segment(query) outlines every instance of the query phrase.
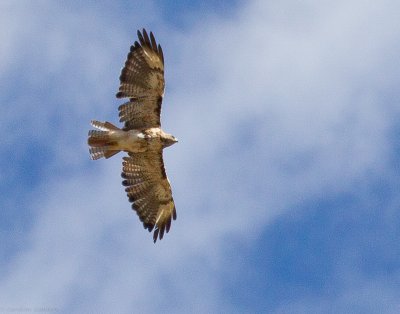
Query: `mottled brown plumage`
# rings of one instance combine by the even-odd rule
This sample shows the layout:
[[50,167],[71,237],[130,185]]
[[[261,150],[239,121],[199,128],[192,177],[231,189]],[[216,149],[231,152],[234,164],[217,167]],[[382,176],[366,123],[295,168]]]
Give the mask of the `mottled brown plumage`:
[[176,138],[161,130],[160,115],[165,86],[164,77],[164,58],[161,46],[156,43],[153,33],[148,34],[144,28],[142,32],[138,31],[138,39],[131,48],[120,76],[120,86],[116,98],[129,98],[129,101],[119,106],[119,112],[120,122],[125,123],[122,130],[108,122],[92,121],[92,126],[98,129],[89,131],[88,142],[92,159],[108,158],[121,151],[128,152],[128,156],[123,158],[123,167],[122,172],[123,182],[128,198],[146,229],[150,231],[154,229],[153,240],[162,239],[165,232],[169,231],[172,219],[176,220],[176,211],[169,181],[166,175],[162,155],[163,149],[177,142]]

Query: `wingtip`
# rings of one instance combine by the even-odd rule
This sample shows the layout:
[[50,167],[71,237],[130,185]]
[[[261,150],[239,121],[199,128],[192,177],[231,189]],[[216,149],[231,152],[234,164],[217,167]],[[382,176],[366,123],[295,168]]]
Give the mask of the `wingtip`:
[[151,48],[150,38],[149,37],[147,32],[144,28],[143,31],[143,36],[145,41],[145,45]]
[[144,38],[141,32],[140,31],[139,29],[137,32],[137,34],[138,38],[141,45],[144,45],[145,43]]
[[117,93],[116,94],[116,98],[123,98],[127,97],[125,93],[120,91]]
[[153,242],[156,243],[158,236],[159,233],[159,229],[157,229],[159,228],[155,229],[153,236]]
[[168,221],[167,219],[166,228],[166,233],[168,233],[170,229],[171,225],[171,217],[169,217]]
[[150,32],[150,38],[151,44],[153,51],[156,51],[154,52],[159,53],[158,48],[157,50],[157,45],[153,32]]
[[161,57],[162,62],[164,63],[164,57],[162,48],[160,44],[158,44],[158,52]]

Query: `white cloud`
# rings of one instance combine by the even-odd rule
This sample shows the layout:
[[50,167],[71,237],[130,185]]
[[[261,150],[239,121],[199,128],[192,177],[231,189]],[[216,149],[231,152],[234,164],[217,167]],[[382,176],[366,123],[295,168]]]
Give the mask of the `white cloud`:
[[[333,293],[330,295],[325,295],[318,297],[307,297],[298,302],[291,302],[277,309],[274,313],[305,313],[361,313],[374,313],[393,314],[398,312],[400,306],[398,290],[394,281],[388,285],[386,281],[382,282],[378,280],[365,280],[365,278],[356,278],[356,282],[347,284],[343,290],[338,293]],[[354,274],[347,274],[351,277],[355,277]]]
[[[9,92],[19,94],[10,104],[15,110],[2,109],[8,123],[0,127],[5,130],[13,129],[15,120],[25,121],[26,131],[13,137],[12,145],[32,132],[51,147],[55,155],[40,185],[34,188],[35,199],[31,203],[37,215],[27,238],[28,247],[13,257],[10,271],[0,285],[0,303],[12,306],[55,306],[64,311],[149,312],[168,309],[184,312],[197,308],[205,312],[221,311],[226,305],[221,298],[221,283],[217,275],[226,266],[222,250],[225,241],[242,241],[250,245],[273,218],[292,209],[315,196],[349,189],[355,181],[385,168],[390,149],[387,134],[392,125],[391,116],[399,110],[384,103],[382,92],[399,72],[390,65],[395,55],[393,43],[400,34],[395,27],[397,3],[389,1],[366,5],[357,1],[329,3],[309,1],[293,7],[293,1],[277,2],[254,1],[248,3],[234,20],[212,18],[195,23],[193,28],[182,33],[177,30],[155,32],[167,56],[167,93],[163,110],[164,126],[181,140],[164,154],[177,205],[178,217],[166,239],[154,246],[131,211],[120,183],[120,157],[88,165],[85,141],[90,119],[115,119],[118,102],[113,99],[119,68],[135,35],[133,30],[151,16],[156,29],[167,28],[148,7],[116,24],[97,10],[71,8],[63,11],[52,2],[40,2],[45,14],[32,15],[32,7],[8,5],[1,17],[6,17],[12,8],[24,27],[9,18],[1,20],[3,25],[10,25],[9,34],[3,30],[0,36],[6,48],[0,55],[0,64],[5,66],[5,74],[28,64],[23,83],[29,83],[28,94],[16,87]],[[130,30],[123,29],[127,20],[134,21]]]

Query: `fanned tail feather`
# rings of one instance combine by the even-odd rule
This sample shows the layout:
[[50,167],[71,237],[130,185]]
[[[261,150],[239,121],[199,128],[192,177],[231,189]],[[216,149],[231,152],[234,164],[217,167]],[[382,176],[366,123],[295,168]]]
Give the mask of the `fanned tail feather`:
[[109,132],[113,130],[118,130],[120,129],[108,122],[101,122],[93,120],[91,121],[91,125],[99,130],[90,130],[88,134],[88,145],[90,146],[89,151],[91,158],[95,160],[105,157],[106,159],[111,157],[119,152],[119,150],[114,150],[110,149],[113,141],[110,137]]
[[96,160],[101,158],[103,157],[107,159],[113,156],[119,152],[119,150],[109,150],[107,146],[103,146],[105,147],[91,147],[89,150],[90,155],[92,160]]
[[107,122],[103,122],[105,123],[96,120],[92,120],[91,123],[92,126],[97,129],[104,131],[119,130],[119,128],[112,124],[113,123]]
[[92,147],[101,147],[106,146],[109,140],[109,138],[108,131],[102,131],[94,130],[90,130],[88,136],[89,136],[88,141],[88,145]]

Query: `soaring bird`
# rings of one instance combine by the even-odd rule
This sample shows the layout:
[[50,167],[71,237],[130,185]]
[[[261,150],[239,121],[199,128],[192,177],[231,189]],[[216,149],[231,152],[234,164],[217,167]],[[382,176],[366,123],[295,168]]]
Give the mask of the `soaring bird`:
[[138,38],[130,48],[125,64],[121,71],[119,91],[116,95],[117,98],[126,98],[130,100],[118,107],[120,120],[124,125],[122,130],[109,122],[91,121],[91,125],[98,130],[89,130],[88,141],[90,155],[93,161],[103,157],[107,159],[121,151],[127,152],[127,156],[123,157],[122,170],[123,185],[129,200],[144,226],[150,233],[154,228],[153,238],[154,242],[163,238],[165,232],[169,232],[171,224],[171,219],[175,220],[177,216],[170,184],[165,171],[163,160],[163,149],[176,143],[177,139],[172,135],[164,132],[161,128],[160,115],[165,86],[164,73],[164,58],[162,48],[156,41],[152,32],[148,33],[144,30],[137,32]]

